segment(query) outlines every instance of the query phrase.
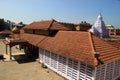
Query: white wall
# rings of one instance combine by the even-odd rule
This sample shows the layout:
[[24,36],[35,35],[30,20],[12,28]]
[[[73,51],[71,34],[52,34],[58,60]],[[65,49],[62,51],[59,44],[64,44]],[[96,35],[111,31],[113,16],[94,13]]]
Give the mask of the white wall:
[[71,59],[66,57],[61,56],[57,54],[55,54],[46,50],[40,48],[39,51],[39,61],[44,64],[51,69],[64,77],[70,80],[94,80],[93,75],[93,70],[94,72],[93,68],[88,65],[83,63],[76,60]]
[[95,76],[96,79],[94,80],[114,80],[119,77],[120,77],[120,59],[112,62],[110,62],[106,64],[101,65],[97,67],[96,66],[95,73],[96,73]]

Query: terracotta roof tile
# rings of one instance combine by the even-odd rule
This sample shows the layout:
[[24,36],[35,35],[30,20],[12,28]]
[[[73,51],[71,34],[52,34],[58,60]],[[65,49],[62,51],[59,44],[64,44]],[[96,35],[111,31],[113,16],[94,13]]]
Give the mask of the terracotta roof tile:
[[50,24],[54,21],[52,20],[48,20],[44,21],[34,22],[24,27],[23,29],[39,29],[48,30],[50,26]]
[[72,30],[72,27],[70,27],[62,23],[55,21],[54,21],[50,28],[50,30]]
[[88,40],[90,39],[89,36],[89,32],[81,32],[65,31],[59,31],[55,37],[47,37],[45,40],[38,44],[38,46],[45,49],[61,55],[70,57],[71,58],[82,61],[83,62],[87,62],[85,63],[92,64],[93,66],[94,62],[94,58],[92,50],[90,41]]
[[13,32],[11,31],[6,29],[2,31],[0,31],[0,34],[11,34]]
[[120,57],[120,50],[107,42],[108,41],[105,41],[95,36],[92,36],[93,40],[94,47],[95,51],[100,53],[100,60],[104,63],[117,59],[119,59]]
[[108,43],[110,43],[110,44],[119,49],[120,49],[120,41],[113,41]]
[[68,31],[59,31],[54,37],[50,37],[38,35],[28,34],[24,34],[23,33],[22,38],[28,41],[29,43],[39,47],[47,50],[60,55],[69,57],[70,58],[75,59],[88,64],[94,66],[98,65],[97,64],[97,61],[94,55],[95,52],[99,52],[100,54],[99,59],[104,63],[118,59],[120,59],[120,50],[117,48],[113,46],[107,42],[91,34],[89,33],[91,32],[84,32]]
[[37,35],[31,34],[23,33],[25,34],[21,34],[21,39],[23,39],[27,41],[29,42],[27,43],[29,43],[36,46],[40,41],[45,40],[43,39],[47,36]]
[[23,29],[35,29],[46,30],[50,30],[48,29],[53,30],[72,30],[72,28],[70,28],[70,27],[63,24],[54,20],[46,20],[44,21],[34,22],[24,27]]

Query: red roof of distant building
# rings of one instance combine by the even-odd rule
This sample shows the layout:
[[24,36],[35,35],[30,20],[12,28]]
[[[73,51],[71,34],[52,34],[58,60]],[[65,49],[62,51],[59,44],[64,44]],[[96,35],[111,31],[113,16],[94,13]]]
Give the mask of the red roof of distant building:
[[48,29],[53,30],[72,30],[72,28],[68,26],[66,26],[63,24],[54,20],[53,18],[52,20],[48,20],[36,22],[34,22],[24,27],[23,29],[35,29],[46,30],[50,30]]
[[0,34],[11,34],[11,31],[6,29],[2,31],[0,31]]

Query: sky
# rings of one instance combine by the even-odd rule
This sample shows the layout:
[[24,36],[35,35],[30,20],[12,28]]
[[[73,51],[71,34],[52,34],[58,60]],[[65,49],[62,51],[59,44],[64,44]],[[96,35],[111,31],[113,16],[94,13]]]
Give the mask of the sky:
[[94,24],[96,20],[98,15],[101,13],[105,24],[112,24],[114,27],[119,28],[120,28],[120,0],[0,0],[0,18],[2,18],[18,23],[22,21],[23,23],[28,24],[32,23],[33,21],[37,21],[46,20],[55,19],[57,21],[62,22],[73,23],[77,24],[81,22],[81,21],[85,21],[91,24]]

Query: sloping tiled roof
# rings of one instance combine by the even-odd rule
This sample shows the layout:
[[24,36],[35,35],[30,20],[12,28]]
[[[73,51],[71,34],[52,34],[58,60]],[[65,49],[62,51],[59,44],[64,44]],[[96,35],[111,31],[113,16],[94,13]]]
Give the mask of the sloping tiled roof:
[[50,24],[54,21],[52,20],[48,20],[44,21],[34,22],[24,27],[23,29],[39,29],[48,30],[50,26]]
[[86,63],[90,65],[94,66],[98,65],[98,61],[95,57],[94,53],[97,52],[99,52],[99,58],[102,63],[106,63],[110,61],[117,60],[115,59],[120,59],[120,50],[117,48],[113,46],[107,42],[93,35],[89,32],[84,32],[68,31],[59,31],[54,37],[40,36],[42,35],[25,34],[23,35],[25,39],[29,41],[29,43],[39,47],[47,50],[60,55],[69,57],[70,58],[81,61],[82,62]]
[[71,30],[73,29],[68,26],[66,26],[61,23],[54,20],[46,20],[44,21],[34,22],[24,27],[23,29],[35,29],[46,30],[50,30],[48,29],[53,30]]
[[36,46],[40,41],[45,40],[43,39],[47,36],[37,35],[31,34],[23,33],[25,34],[21,34],[21,39],[23,39],[27,41],[29,42],[27,43],[29,43]]
[[110,44],[110,43],[99,38],[95,36],[92,36],[94,48],[95,50],[95,52],[99,52],[100,56],[99,59],[104,63],[112,61],[116,59],[120,59],[120,50],[114,46]]
[[111,38],[106,40],[108,41],[108,42],[115,47],[119,49],[120,49],[120,35],[110,35]]
[[89,33],[87,32],[80,32],[66,31],[68,32],[64,31],[59,31],[57,35],[56,36],[51,38],[51,37],[46,38],[45,40],[38,44],[38,46],[45,49],[58,54],[65,56],[67,56],[74,59],[79,60],[83,62],[89,63],[90,64],[94,64],[94,57],[92,52],[92,48],[91,44],[89,40],[90,40]]
[[120,40],[118,41],[109,41],[110,44],[119,49],[120,49]]
[[66,25],[62,23],[58,22],[54,20],[54,21],[51,26],[50,29],[53,30],[73,30],[73,27],[71,27],[68,25]]
[[6,30],[0,31],[0,34],[9,34],[13,33],[9,30],[5,29]]

